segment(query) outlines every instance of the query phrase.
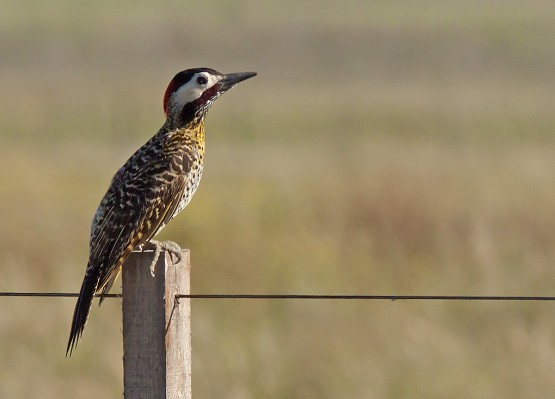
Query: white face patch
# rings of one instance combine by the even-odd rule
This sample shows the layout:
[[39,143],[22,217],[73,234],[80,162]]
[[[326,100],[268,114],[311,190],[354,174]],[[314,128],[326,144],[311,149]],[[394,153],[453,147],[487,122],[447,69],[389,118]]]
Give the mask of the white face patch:
[[207,72],[199,72],[194,75],[189,82],[179,88],[172,96],[175,105],[182,107],[186,104],[198,99],[204,91],[210,88],[219,81],[220,77],[212,75]]

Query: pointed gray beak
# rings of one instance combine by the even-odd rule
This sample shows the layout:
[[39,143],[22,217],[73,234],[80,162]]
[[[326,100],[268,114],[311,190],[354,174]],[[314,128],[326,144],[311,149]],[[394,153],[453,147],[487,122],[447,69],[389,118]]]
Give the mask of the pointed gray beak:
[[220,86],[219,92],[223,93],[231,88],[238,83],[245,80],[258,75],[254,72],[242,72],[240,73],[232,73],[224,75],[223,79],[221,79],[218,83]]

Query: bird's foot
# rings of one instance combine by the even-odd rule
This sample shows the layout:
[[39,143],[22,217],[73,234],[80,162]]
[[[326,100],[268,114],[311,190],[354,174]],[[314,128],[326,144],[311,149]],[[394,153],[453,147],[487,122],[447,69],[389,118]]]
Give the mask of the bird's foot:
[[164,250],[176,256],[178,263],[182,261],[182,257],[181,250],[180,246],[174,242],[170,241],[158,242],[160,241],[152,240],[143,244],[138,248],[142,251],[149,250],[154,250],[154,256],[150,266],[150,272],[153,278],[155,275],[155,267],[161,252]]

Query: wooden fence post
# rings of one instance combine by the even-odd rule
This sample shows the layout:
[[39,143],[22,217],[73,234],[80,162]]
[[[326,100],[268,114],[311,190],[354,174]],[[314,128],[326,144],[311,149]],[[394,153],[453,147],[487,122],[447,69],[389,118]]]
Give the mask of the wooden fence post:
[[191,399],[191,348],[190,299],[176,299],[175,294],[190,294],[190,259],[188,250],[181,250],[182,258],[181,262],[174,263],[175,256],[165,251],[161,252],[155,268],[155,278],[151,275],[149,267],[154,257],[154,251],[134,252],[123,267],[122,277],[123,293],[122,308],[123,312],[124,380],[124,399]]

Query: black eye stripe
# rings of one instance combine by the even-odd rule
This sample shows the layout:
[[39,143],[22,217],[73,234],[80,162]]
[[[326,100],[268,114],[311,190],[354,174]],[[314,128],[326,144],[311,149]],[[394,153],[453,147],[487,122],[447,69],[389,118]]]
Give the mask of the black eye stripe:
[[203,76],[201,76],[197,78],[197,83],[203,85],[207,83],[207,78]]

